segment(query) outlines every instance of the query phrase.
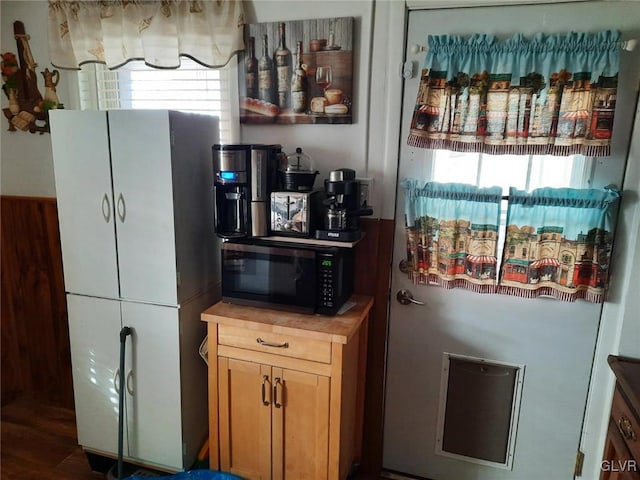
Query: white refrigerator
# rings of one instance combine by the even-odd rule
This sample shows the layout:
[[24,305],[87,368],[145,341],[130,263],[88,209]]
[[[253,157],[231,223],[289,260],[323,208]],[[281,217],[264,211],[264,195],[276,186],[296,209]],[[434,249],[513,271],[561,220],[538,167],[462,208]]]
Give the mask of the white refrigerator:
[[[69,326],[78,440],[87,453],[110,457],[117,456],[119,394],[124,395],[124,458],[129,461],[175,471],[189,469],[208,434],[207,405],[207,369],[197,349],[207,333],[199,313],[219,298],[219,243],[213,228],[213,196],[212,147],[218,140],[218,120],[214,117],[169,111],[115,111],[105,112],[56,110],[49,112]],[[119,371],[120,331],[123,326],[131,327],[133,334],[127,339],[125,371]],[[118,391],[120,375],[125,377],[123,393]]]

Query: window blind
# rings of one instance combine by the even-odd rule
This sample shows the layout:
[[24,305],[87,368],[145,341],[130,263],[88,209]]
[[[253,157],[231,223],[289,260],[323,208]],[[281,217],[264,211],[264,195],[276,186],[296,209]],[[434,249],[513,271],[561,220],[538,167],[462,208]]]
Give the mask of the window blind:
[[232,138],[231,113],[231,78],[230,67],[215,69],[206,68],[187,57],[182,57],[180,69],[157,69],[149,67],[142,61],[132,61],[114,71],[101,64],[84,64],[78,74],[80,106],[83,110],[154,109],[167,109],[218,116],[220,121],[220,143],[230,143]]

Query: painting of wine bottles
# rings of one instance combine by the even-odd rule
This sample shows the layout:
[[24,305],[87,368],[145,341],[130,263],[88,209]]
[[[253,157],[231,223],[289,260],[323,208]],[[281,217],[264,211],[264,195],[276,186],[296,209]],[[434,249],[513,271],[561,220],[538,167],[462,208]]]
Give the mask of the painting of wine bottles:
[[245,50],[239,56],[239,88],[240,122],[247,124],[352,124],[353,100],[353,17],[332,18],[262,23],[245,25]]

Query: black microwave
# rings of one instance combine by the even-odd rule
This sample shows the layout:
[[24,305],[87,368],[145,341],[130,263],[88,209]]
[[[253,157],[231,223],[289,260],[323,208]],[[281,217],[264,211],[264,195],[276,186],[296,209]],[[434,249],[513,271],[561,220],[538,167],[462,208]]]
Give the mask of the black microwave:
[[276,243],[265,240],[253,239],[249,240],[230,240],[222,243],[222,301],[230,303],[261,307],[266,307],[302,313],[330,315],[335,315],[353,292],[354,274],[353,251],[347,248],[330,247],[302,244]]

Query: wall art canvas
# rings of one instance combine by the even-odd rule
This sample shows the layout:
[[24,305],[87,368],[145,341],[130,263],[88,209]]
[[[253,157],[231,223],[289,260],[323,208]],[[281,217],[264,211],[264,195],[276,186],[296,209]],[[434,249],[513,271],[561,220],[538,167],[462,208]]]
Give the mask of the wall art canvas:
[[263,23],[245,25],[245,51],[240,54],[239,83],[240,122],[246,124],[352,124],[353,100],[353,17],[333,18]]

